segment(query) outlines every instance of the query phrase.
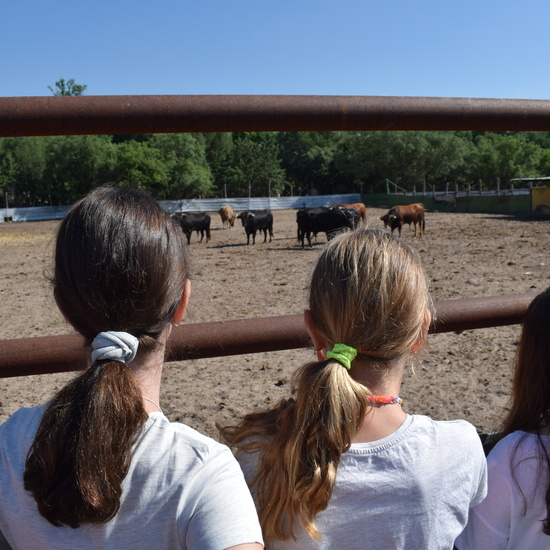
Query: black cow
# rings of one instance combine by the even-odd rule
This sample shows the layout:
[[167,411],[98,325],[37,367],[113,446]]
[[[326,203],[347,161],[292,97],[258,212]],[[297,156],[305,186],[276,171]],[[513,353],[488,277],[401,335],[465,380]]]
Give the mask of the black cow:
[[309,246],[312,247],[311,238],[311,234],[315,235],[320,232],[325,232],[329,241],[339,230],[346,229],[355,229],[360,221],[360,214],[353,208],[329,207],[315,207],[311,208],[303,208],[297,211],[297,215],[296,219],[298,227],[297,235],[299,241],[304,249],[304,238],[307,238]]
[[255,245],[255,236],[257,231],[264,231],[264,244],[267,239],[267,233],[269,232],[271,243],[273,236],[273,216],[271,210],[247,210],[238,214],[237,218],[241,219],[242,224],[245,230],[247,237],[247,246],[250,240],[250,235],[252,235],[253,243]]
[[190,240],[192,232],[195,231],[201,235],[199,242],[202,242],[205,234],[206,234],[206,242],[208,243],[210,239],[210,230],[211,216],[206,212],[201,212],[197,213],[175,213],[171,215],[180,225],[183,232],[187,237],[188,244],[190,244]]

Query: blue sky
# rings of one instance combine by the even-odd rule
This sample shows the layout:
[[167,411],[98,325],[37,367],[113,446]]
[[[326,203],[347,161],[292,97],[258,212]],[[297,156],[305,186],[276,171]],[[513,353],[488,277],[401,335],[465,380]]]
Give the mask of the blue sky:
[[48,86],[63,77],[87,85],[86,95],[153,94],[284,94],[482,97],[550,99],[550,3],[546,0],[438,0],[279,0],[275,2],[244,0],[159,0],[152,2],[121,0],[96,0],[89,2],[58,0],[3,0],[0,4],[0,96],[30,96],[51,95]]

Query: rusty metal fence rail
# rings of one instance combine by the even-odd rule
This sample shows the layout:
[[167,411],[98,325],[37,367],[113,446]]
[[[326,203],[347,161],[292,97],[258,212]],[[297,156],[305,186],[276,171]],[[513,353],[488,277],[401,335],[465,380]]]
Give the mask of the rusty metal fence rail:
[[[310,343],[300,314],[278,317],[262,318],[184,325],[174,330],[168,344],[168,359],[172,361],[255,353],[308,347]],[[77,335],[24,339],[0,340],[0,378],[78,370],[84,367],[90,350],[85,348],[83,338]],[[430,328],[430,332],[437,333],[475,329],[521,323],[526,309],[536,293],[521,294],[442,301],[435,303],[437,318]]]
[[[550,131],[550,100],[345,96],[100,96],[50,97],[0,97],[0,137],[60,135],[251,131],[467,130],[516,131]],[[309,343],[300,315],[188,325],[174,331],[168,346],[169,360],[202,358],[307,347]],[[74,335],[0,341],[0,378],[76,370],[83,367],[87,353],[79,336]],[[534,294],[513,295],[437,302],[436,306],[438,318],[429,331],[446,332],[520,323]]]
[[247,95],[223,96],[163,95],[156,96],[0,97],[0,136],[33,136],[56,135],[168,133],[193,132],[290,131],[431,130],[550,131],[550,100],[357,96],[285,96]]

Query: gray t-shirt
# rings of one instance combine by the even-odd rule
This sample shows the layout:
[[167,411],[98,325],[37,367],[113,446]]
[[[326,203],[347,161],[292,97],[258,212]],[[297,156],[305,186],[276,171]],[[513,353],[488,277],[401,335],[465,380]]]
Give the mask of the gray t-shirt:
[[[435,421],[425,416],[409,415],[397,431],[385,438],[374,442],[355,444],[341,458],[334,490],[327,509],[317,515],[316,524],[321,534],[321,541],[313,541],[301,526],[296,526],[295,530],[298,540],[277,541],[268,547],[273,550],[294,549],[357,550],[425,550],[452,549],[455,538],[460,534],[467,522],[469,508],[482,501],[486,493],[486,461],[480,440],[473,426],[465,421]],[[258,454],[240,453],[238,459],[249,483],[255,475]]]
[[123,490],[120,509],[114,519],[103,525],[85,525],[75,529],[68,527],[54,527],[39,514],[33,497],[23,489],[22,478],[26,456],[44,409],[38,407],[30,409],[21,409],[0,426],[0,530],[14,549],[44,550],[51,549],[96,549],[168,550],[183,549],[220,550],[239,544],[263,541],[253,502],[239,466],[228,448],[182,424],[172,423],[159,411],[150,414],[140,438],[134,447],[130,468],[122,486]]

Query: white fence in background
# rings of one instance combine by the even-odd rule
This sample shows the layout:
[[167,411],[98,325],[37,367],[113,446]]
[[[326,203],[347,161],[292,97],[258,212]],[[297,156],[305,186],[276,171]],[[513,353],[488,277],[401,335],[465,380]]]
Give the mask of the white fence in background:
[[[296,197],[257,197],[249,198],[185,199],[159,202],[164,209],[170,212],[196,212],[200,211],[215,212],[222,206],[229,205],[235,210],[254,210],[269,209],[273,210],[288,209],[296,209],[304,207],[314,207],[327,206],[338,203],[351,204],[361,201],[360,194],[342,194],[337,195],[300,196]],[[52,220],[62,219],[71,206],[51,206],[47,207],[0,208],[0,223],[11,221],[16,222]]]

